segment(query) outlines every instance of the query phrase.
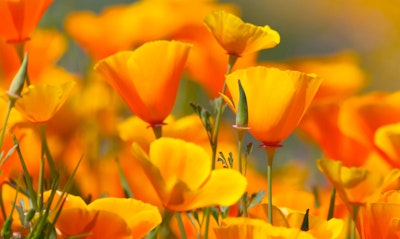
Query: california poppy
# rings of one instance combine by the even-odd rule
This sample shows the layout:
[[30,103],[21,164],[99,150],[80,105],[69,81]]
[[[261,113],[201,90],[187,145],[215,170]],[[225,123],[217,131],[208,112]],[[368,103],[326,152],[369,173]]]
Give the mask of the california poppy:
[[140,164],[162,202],[164,207],[172,211],[186,211],[213,205],[219,205],[228,206],[234,204],[239,199],[246,189],[247,183],[246,179],[238,172],[232,169],[223,169],[211,170],[211,159],[208,153],[200,146],[177,139],[163,137],[152,142],[150,146],[149,154],[145,153],[139,145],[133,144],[133,152],[140,162]]
[[280,41],[280,37],[278,33],[267,25],[263,27],[244,22],[238,17],[230,13],[223,11],[214,11],[205,17],[204,22],[212,33],[218,42],[225,50],[230,55],[240,57],[247,54],[254,53],[260,50],[275,47]]
[[0,29],[0,36],[7,40],[9,42],[22,42],[28,40],[31,34],[40,20],[42,16],[53,0],[4,0],[0,2],[0,16],[2,16],[2,26]]
[[296,127],[311,103],[316,93],[321,82],[321,79],[315,75],[311,75],[295,71],[283,71],[276,68],[256,67],[249,67],[249,68],[238,70],[226,76],[226,81],[233,100],[232,102],[226,97],[224,97],[230,107],[236,112],[236,108],[238,104],[239,98],[238,80],[239,78],[247,97],[248,111],[248,122],[249,132],[266,146],[278,146]]
[[155,41],[144,44],[133,52],[129,51],[120,52],[100,61],[95,65],[94,69],[105,77],[107,81],[113,88],[117,90],[133,112],[137,116],[151,125],[158,125],[163,124],[164,119],[169,115],[173,108],[180,80],[191,45],[189,44],[177,41]]

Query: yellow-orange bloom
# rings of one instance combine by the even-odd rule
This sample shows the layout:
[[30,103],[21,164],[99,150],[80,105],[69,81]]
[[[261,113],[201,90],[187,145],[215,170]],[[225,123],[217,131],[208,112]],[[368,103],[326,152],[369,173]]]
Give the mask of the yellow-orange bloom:
[[132,52],[126,51],[118,53],[100,61],[95,65],[94,69],[101,74],[113,88],[117,90],[133,112],[141,119],[152,125],[162,124],[165,118],[169,115],[173,108],[181,76],[191,45],[189,44],[177,41],[155,41],[144,44]]
[[352,206],[363,205],[376,198],[379,194],[384,181],[381,175],[377,173],[368,171],[361,168],[353,167],[346,167],[342,166],[342,162],[324,158],[317,161],[319,168],[328,180],[337,191],[339,195],[349,208],[350,210]]
[[302,231],[298,228],[293,228],[279,227],[273,226],[262,220],[256,219],[245,218],[241,217],[242,218],[228,218],[223,220],[221,227],[217,228],[213,228],[217,239],[251,239],[255,238],[278,239],[314,239],[313,235],[308,233],[309,232]]
[[238,80],[240,80],[247,97],[248,111],[248,120],[249,132],[266,146],[277,146],[296,128],[305,112],[308,108],[321,83],[321,79],[314,75],[310,75],[295,71],[283,71],[275,68],[257,67],[252,67],[241,70],[238,70],[226,76],[226,82],[232,96],[233,102],[226,97],[224,97],[230,107],[236,112],[236,107],[238,104],[239,97]]
[[158,210],[155,206],[133,199],[117,198],[104,198],[98,199],[87,205],[80,197],[69,195],[66,199],[61,213],[56,223],[56,227],[60,233],[64,238],[88,233],[90,235],[84,238],[141,238],[146,235],[149,231],[161,223],[161,216]]
[[51,119],[57,112],[61,108],[68,98],[75,84],[75,81],[69,81],[59,85],[42,84],[36,85],[31,85],[22,92],[22,97],[16,101],[15,108],[21,113],[26,116],[26,118],[32,122],[36,123],[40,123],[45,122]]
[[215,11],[206,16],[204,21],[207,26],[221,46],[226,50],[228,54],[239,57],[248,54],[256,52],[260,50],[275,47],[280,41],[280,37],[278,33],[267,25],[263,27],[254,25],[249,23],[245,23],[238,17],[224,11]]
[[226,206],[234,204],[239,199],[246,189],[247,183],[246,178],[236,171],[232,169],[223,169],[211,170],[211,160],[209,154],[201,147],[195,144],[186,142],[180,139],[166,138],[163,137],[151,143],[148,156],[139,145],[133,143],[133,152],[138,159],[147,176],[150,180],[165,208],[174,211],[185,211],[213,205],[221,205]]
[[30,34],[31,34],[40,20],[42,16],[53,0],[2,0],[0,3],[0,16],[2,16],[2,22],[0,30],[0,36],[7,40],[9,42],[21,42],[29,39]]

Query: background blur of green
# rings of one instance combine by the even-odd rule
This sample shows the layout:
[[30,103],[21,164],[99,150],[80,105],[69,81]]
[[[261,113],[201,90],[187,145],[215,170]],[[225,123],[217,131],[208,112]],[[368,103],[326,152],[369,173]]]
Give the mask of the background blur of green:
[[[343,50],[355,51],[360,57],[360,64],[369,76],[369,83],[367,90],[392,90],[400,88],[400,82],[398,78],[400,71],[398,64],[400,60],[400,16],[398,12],[400,2],[393,0],[377,1],[367,0],[242,0],[224,1],[219,2],[229,2],[237,4],[242,12],[242,18],[246,21],[259,25],[269,25],[281,34],[281,42],[276,48],[262,52],[259,58],[269,60],[284,60],[299,57],[334,53]],[[128,0],[55,0],[47,12],[41,24],[46,27],[55,26],[62,29],[64,17],[72,11],[87,10],[99,12],[106,6],[121,3],[132,3]]]

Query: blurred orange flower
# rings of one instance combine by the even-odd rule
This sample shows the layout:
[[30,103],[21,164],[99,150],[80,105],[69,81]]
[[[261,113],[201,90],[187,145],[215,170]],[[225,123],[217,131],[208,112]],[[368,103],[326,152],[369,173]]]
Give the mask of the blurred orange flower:
[[212,33],[218,42],[226,51],[230,55],[240,57],[247,54],[254,53],[263,49],[271,48],[280,43],[280,37],[278,33],[267,25],[263,27],[254,25],[249,23],[245,23],[238,17],[224,11],[214,11],[205,17],[204,22]]
[[0,29],[0,36],[9,42],[20,42],[28,40],[31,34],[40,20],[42,16],[53,0],[2,0],[0,3],[0,16],[2,16],[2,26]]
[[259,140],[266,146],[278,146],[296,127],[311,103],[321,83],[321,79],[314,75],[310,75],[295,71],[283,71],[275,68],[257,67],[250,67],[245,69],[236,71],[226,76],[226,82],[232,97],[233,101],[230,101],[226,96],[224,97],[230,107],[236,112],[236,107],[238,104],[239,97],[238,80],[240,80],[247,97],[248,111],[248,120],[249,131],[255,138]]
[[191,45],[189,44],[177,41],[155,41],[144,44],[131,53],[127,51],[118,53],[100,61],[95,65],[94,69],[101,74],[114,89],[117,90],[133,112],[140,118],[148,123],[152,126],[162,124],[173,108],[180,80]]
[[232,169],[219,169],[211,171],[211,159],[208,153],[201,147],[195,144],[186,142],[179,139],[167,138],[162,138],[151,142],[149,155],[146,154],[139,145],[133,143],[133,153],[138,159],[145,173],[150,180],[165,208],[174,211],[185,211],[213,205],[219,205],[228,206],[234,204],[239,199],[246,189],[247,183],[246,178],[236,171]]
[[67,195],[62,211],[56,223],[56,227],[63,238],[85,234],[90,234],[84,238],[142,238],[151,230],[161,223],[161,216],[158,210],[155,206],[133,199],[119,198],[100,198],[87,205],[79,196]]
[[42,84],[36,85],[31,85],[22,92],[22,97],[16,101],[15,108],[26,117],[29,121],[36,123],[42,123],[47,121],[51,119],[63,105],[68,98],[75,84],[75,81],[69,81],[59,85]]

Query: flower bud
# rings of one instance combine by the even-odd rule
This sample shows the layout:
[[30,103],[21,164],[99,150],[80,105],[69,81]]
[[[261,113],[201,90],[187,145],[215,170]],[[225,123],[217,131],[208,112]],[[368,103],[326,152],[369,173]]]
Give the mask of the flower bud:
[[236,127],[247,127],[248,125],[248,116],[247,99],[243,88],[241,84],[240,80],[238,80],[239,90],[239,97],[236,115]]
[[20,67],[12,82],[8,91],[6,92],[10,98],[11,99],[16,99],[21,97],[21,94],[24,84],[27,71],[28,61],[28,55],[26,52],[25,55]]

